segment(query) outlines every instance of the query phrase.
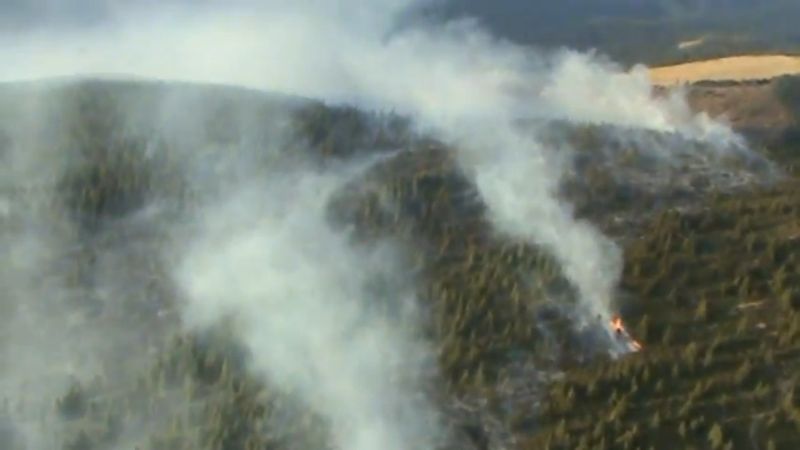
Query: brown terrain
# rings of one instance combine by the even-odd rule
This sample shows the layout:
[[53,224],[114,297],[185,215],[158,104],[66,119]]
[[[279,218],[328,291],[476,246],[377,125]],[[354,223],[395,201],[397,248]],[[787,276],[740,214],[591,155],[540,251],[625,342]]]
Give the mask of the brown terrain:
[[687,90],[689,102],[694,110],[707,112],[710,116],[723,120],[739,131],[764,136],[777,135],[793,125],[794,117],[777,95],[777,80],[783,76],[800,74],[800,57],[781,55],[764,55],[762,56],[739,56],[650,68],[650,75],[658,93],[681,86]]
[[756,55],[750,56],[745,55],[715,59],[651,68],[650,74],[654,84],[664,86],[705,81],[742,81],[774,78],[779,76],[800,73],[800,57],[785,55]]
[[688,98],[693,109],[707,112],[712,117],[721,118],[729,123],[737,130],[756,132],[762,132],[783,130],[792,125],[793,115],[777,97],[775,89],[776,80],[766,80],[757,82],[723,85],[705,84],[701,83],[690,86],[688,94]]

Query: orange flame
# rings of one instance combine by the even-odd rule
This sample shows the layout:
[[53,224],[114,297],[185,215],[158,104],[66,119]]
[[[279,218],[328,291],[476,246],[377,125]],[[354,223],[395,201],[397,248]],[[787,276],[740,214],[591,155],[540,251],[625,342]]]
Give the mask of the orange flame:
[[622,334],[625,330],[621,317],[617,316],[616,316],[612,318],[611,323],[612,327],[617,334]]
[[641,350],[642,346],[639,342],[632,338],[625,328],[621,317],[617,315],[611,319],[611,326],[614,333],[617,338],[624,338],[629,341],[629,347],[632,351],[637,352]]

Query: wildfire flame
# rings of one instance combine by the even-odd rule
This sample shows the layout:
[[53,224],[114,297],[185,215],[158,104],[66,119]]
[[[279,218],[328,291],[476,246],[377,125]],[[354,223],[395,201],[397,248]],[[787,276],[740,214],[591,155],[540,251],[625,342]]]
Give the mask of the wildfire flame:
[[624,340],[627,344],[630,351],[637,352],[642,349],[642,345],[637,341],[633,338],[630,335],[627,331],[620,316],[614,316],[611,320],[611,327],[614,333],[615,337],[619,340]]

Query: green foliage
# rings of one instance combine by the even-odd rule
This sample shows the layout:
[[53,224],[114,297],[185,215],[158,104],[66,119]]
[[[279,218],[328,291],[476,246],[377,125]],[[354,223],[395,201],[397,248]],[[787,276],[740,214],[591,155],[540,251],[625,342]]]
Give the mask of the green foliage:
[[[734,443],[747,441],[751,418],[768,415],[775,407],[774,399],[779,395],[778,380],[791,378],[799,363],[798,320],[793,306],[795,278],[784,249],[791,245],[794,224],[798,217],[793,209],[769,205],[800,205],[796,181],[792,180],[785,185],[766,192],[716,198],[698,222],[706,224],[705,228],[691,226],[688,237],[684,224],[695,219],[690,214],[665,213],[655,218],[638,239],[626,249],[627,267],[643,266],[650,259],[655,259],[653,272],[626,270],[623,282],[629,293],[630,322],[646,325],[631,327],[655,336],[646,340],[644,351],[625,360],[575,370],[567,374],[566,382],[594,391],[605,384],[615,384],[618,389],[613,397],[590,397],[568,412],[560,413],[549,409],[542,419],[549,424],[562,420],[575,436],[592,436],[589,445],[599,446],[599,436],[604,435],[594,424],[606,422],[621,398],[627,399],[627,409],[637,412],[608,425],[610,435],[616,427],[625,430],[637,425],[646,446],[670,440],[679,448],[734,448]],[[776,420],[764,429],[763,446],[771,439],[777,448],[793,448],[800,443],[792,420]],[[684,260],[691,275],[683,280],[675,267],[676,256],[688,250],[686,242],[715,242],[704,251]],[[636,363],[648,368],[648,376],[624,371],[625,366]],[[671,289],[653,289],[655,277],[662,277]],[[750,251],[750,257],[741,258],[742,251]]]
[[723,440],[724,438],[722,430],[719,424],[714,424],[708,434],[708,438],[711,449],[717,449],[722,448],[723,444]]
[[[653,197],[627,186],[585,154],[582,162],[594,172],[585,179],[579,175],[565,183],[565,196],[576,201],[578,215],[599,225],[624,241],[625,268],[620,287],[621,308],[632,334],[644,344],[643,351],[617,360],[576,351],[580,342],[562,308],[576,301],[575,293],[551,255],[541,249],[492,233],[475,189],[444,146],[410,137],[404,121],[388,116],[369,116],[352,109],[310,104],[294,116],[298,139],[310,143],[309,156],[322,163],[361,154],[374,144],[380,152],[395,147],[414,147],[376,165],[352,186],[345,186],[330,202],[330,220],[338,226],[351,227],[362,244],[387,236],[400,242],[419,279],[418,294],[430,316],[423,330],[435,347],[441,376],[431,397],[493,403],[493,419],[518,435],[519,448],[659,448],[666,441],[674,448],[725,448],[744,438],[752,418],[772,415],[783,386],[799,370],[800,335],[792,229],[800,214],[800,188],[791,180],[773,190],[703,199],[707,208],[672,210],[653,215],[638,213],[652,206]],[[248,376],[245,357],[223,330],[209,336],[180,335],[158,348],[149,371],[114,379],[114,389],[101,380],[73,385],[54,405],[65,428],[66,448],[114,448],[130,423],[154,430],[148,441],[136,443],[142,450],[323,449],[330,447],[329,425],[291,392],[285,392]],[[61,208],[85,222],[82,231],[90,236],[104,220],[134,213],[156,195],[186,201],[191,197],[179,171],[166,155],[142,158],[143,144],[135,132],[122,137],[110,132],[120,115],[109,96],[113,91],[97,92],[75,103],[85,109],[68,128],[84,157],[59,183]],[[779,448],[797,447],[798,403],[787,400],[760,438]],[[572,129],[570,138],[589,149],[606,147],[602,128]],[[533,383],[538,372],[552,369],[565,373],[561,381]],[[97,264],[88,256],[76,263],[76,283]],[[635,217],[621,228],[608,218],[616,213]],[[632,170],[643,161],[634,150],[624,158]],[[219,142],[230,139],[223,127],[212,132]],[[166,282],[155,264],[156,289]],[[154,146],[157,152],[169,149],[167,142]],[[156,423],[147,420],[158,410]],[[515,391],[513,383],[527,383]]]
[[86,412],[88,408],[88,401],[84,390],[79,384],[73,384],[65,395],[61,398],[57,400],[56,406],[59,414],[66,419],[72,420],[81,418]]

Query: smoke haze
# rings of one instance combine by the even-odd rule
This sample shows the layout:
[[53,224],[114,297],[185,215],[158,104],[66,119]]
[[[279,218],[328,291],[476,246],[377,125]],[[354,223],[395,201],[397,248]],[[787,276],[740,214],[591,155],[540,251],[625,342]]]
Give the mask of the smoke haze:
[[[258,184],[227,197],[224,205],[202,209],[206,220],[178,272],[179,282],[187,288],[188,302],[185,313],[188,324],[201,330],[218,324],[221,318],[229,318],[252,357],[252,369],[268,378],[271,383],[298,395],[330,421],[336,449],[374,449],[433,448],[436,429],[433,409],[422,396],[419,384],[409,383],[421,372],[425,347],[415,338],[413,289],[407,281],[398,288],[366,289],[376,278],[400,279],[402,273],[390,248],[356,250],[347,241],[347,236],[332,230],[325,218],[326,202],[343,178],[338,174],[318,175],[306,171],[276,176],[266,185]],[[384,302],[401,306],[390,317],[374,312]]]
[[[742,144],[724,125],[691,113],[681,95],[655,100],[643,69],[626,72],[597,56],[570,52],[537,53],[489,35],[477,22],[467,20],[438,24],[412,20],[414,9],[431,3],[394,0],[321,2],[264,0],[223,3],[148,5],[133,7],[103,5],[102,19],[1,33],[2,81],[101,76],[228,84],[381,110],[394,110],[413,117],[417,126],[459,149],[459,162],[474,179],[497,232],[540,245],[553,254],[580,297],[579,321],[611,316],[622,260],[618,247],[589,224],[575,219],[572,208],[559,197],[559,186],[572,161],[572,148],[543,145],[532,130],[519,125],[519,119],[554,119],[652,129],[708,141],[717,151]],[[376,249],[354,248],[345,233],[331,229],[323,213],[329,194],[354,174],[352,167],[318,174],[302,166],[282,173],[249,171],[249,160],[213,163],[192,153],[206,143],[192,141],[204,106],[167,98],[158,105],[161,133],[182,144],[177,163],[197,189],[214,191],[178,224],[188,227],[175,232],[174,278],[183,294],[182,318],[192,330],[209,328],[229,320],[252,357],[252,370],[268,382],[300,393],[301,398],[330,421],[338,448],[352,450],[431,448],[440,439],[433,406],[418,398],[419,385],[392,380],[399,372],[412,381],[423,370],[428,348],[416,337],[413,282],[406,279],[393,291],[365,292],[369,280],[398,272],[401,259],[390,245]],[[67,238],[52,245],[38,241],[38,231],[30,241],[13,236],[7,248],[33,256],[8,269],[4,282],[14,286]],[[68,163],[46,153],[13,153],[20,159],[4,180],[27,180],[30,174],[60,174]],[[369,312],[368,305],[382,298],[409,306],[408,318],[392,321]],[[245,121],[237,147],[249,154],[263,150],[262,141],[247,140],[258,124]],[[42,139],[36,116],[21,127],[29,140]],[[26,148],[46,148],[18,138]],[[89,2],[80,7],[98,12]],[[280,141],[280,129],[270,135]]]

